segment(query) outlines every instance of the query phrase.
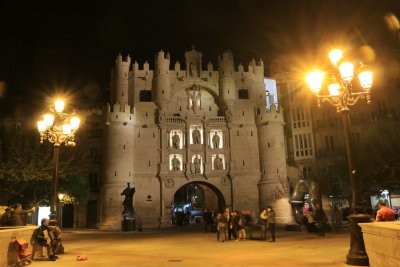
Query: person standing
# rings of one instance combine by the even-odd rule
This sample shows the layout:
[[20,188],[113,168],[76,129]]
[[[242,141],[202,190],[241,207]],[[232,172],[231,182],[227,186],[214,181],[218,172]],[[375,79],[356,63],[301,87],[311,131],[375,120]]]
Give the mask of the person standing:
[[228,220],[226,216],[227,213],[223,213],[225,214],[219,214],[218,217],[218,227],[217,225],[218,230],[217,235],[217,239],[219,242],[221,239],[223,243],[227,238],[227,232]]
[[311,206],[308,210],[308,212],[306,218],[306,227],[308,232],[315,232],[316,230],[315,222],[314,217],[314,212]]
[[1,217],[0,224],[0,226],[10,226],[11,222],[11,217],[12,209],[13,208],[7,207]]
[[232,224],[232,216],[229,208],[226,208],[225,213],[226,214],[224,214],[227,220],[227,225],[228,239],[231,240],[232,234],[233,229],[231,228]]
[[267,223],[267,208],[264,208],[261,213],[260,215],[261,229],[261,240],[266,240]]
[[205,209],[203,213],[203,219],[205,228],[204,229],[205,232],[208,232],[209,227],[210,229],[210,233],[212,230],[212,215],[211,211],[210,211],[207,209]]
[[316,231],[317,235],[321,236],[325,236],[325,228],[327,221],[327,217],[323,209],[322,208],[320,203],[316,203],[315,206],[315,212],[314,219],[316,223],[317,228]]
[[239,214],[238,229],[238,239],[236,240],[246,240],[246,231],[245,227],[246,221],[244,214]]
[[268,222],[267,223],[269,231],[271,235],[271,239],[270,242],[275,242],[275,216],[276,218],[275,212],[270,205],[269,207],[268,205],[267,212],[267,218]]
[[239,230],[239,221],[240,217],[238,213],[235,211],[233,211],[232,214],[232,220],[231,225],[233,237],[233,239],[237,241],[239,240],[238,236]]
[[11,213],[11,219],[10,217],[11,226],[24,226],[26,225],[25,218],[26,215],[34,212],[35,210],[35,208],[34,208],[27,210],[22,210],[22,208],[21,204],[16,204],[14,208]]
[[379,204],[379,208],[381,208],[377,211],[376,220],[377,222],[388,221],[394,221],[395,219],[395,211],[387,207],[385,202],[384,201],[380,201]]

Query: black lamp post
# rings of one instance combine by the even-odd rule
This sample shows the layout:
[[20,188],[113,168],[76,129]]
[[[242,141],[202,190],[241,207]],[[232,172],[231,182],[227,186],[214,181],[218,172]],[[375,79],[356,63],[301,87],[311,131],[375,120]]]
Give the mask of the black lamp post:
[[65,102],[61,100],[56,100],[53,106],[50,107],[50,112],[43,115],[43,120],[37,122],[38,130],[40,134],[40,141],[42,144],[45,139],[54,144],[54,158],[53,156],[54,170],[52,180],[51,192],[50,207],[51,210],[50,219],[56,219],[57,215],[57,189],[58,171],[60,147],[63,143],[67,146],[75,146],[75,132],[79,129],[80,120],[73,111],[71,114],[63,113]]
[[370,216],[364,213],[365,209],[362,205],[361,200],[360,187],[358,175],[355,165],[353,149],[353,143],[351,133],[351,125],[349,115],[349,107],[354,105],[361,99],[366,99],[367,103],[371,103],[370,96],[370,90],[372,86],[372,72],[366,70],[364,65],[360,65],[358,77],[361,85],[362,91],[354,91],[352,84],[354,76],[354,64],[347,62],[342,62],[342,51],[338,50],[332,50],[329,55],[332,65],[330,76],[332,80],[328,86],[329,94],[320,94],[324,73],[317,71],[312,72],[307,75],[307,81],[312,92],[317,95],[318,105],[319,107],[321,102],[327,102],[336,108],[337,112],[342,114],[343,123],[345,138],[349,173],[349,177],[351,181],[352,191],[352,214],[348,217],[351,225],[351,232],[350,249],[347,258],[347,263],[351,265],[364,266],[369,266],[369,261],[365,249],[362,233],[358,223],[370,221]]

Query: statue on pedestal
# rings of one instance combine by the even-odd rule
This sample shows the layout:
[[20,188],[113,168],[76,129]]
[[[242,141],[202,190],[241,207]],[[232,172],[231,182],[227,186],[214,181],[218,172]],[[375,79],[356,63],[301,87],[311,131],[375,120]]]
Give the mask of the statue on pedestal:
[[214,160],[214,169],[217,170],[222,170],[223,168],[223,163],[222,158],[220,158],[218,154],[217,154]]
[[200,159],[197,154],[196,156],[193,160],[194,168],[194,172],[195,174],[199,174],[201,173],[201,169],[200,167],[201,163],[201,159]]
[[218,132],[215,132],[213,137],[212,138],[213,148],[216,149],[214,148],[219,148],[220,140],[220,138],[218,134],[216,133]]
[[190,89],[187,89],[188,99],[188,109],[192,109],[193,113],[195,113],[196,114],[201,105],[201,95],[199,87],[195,85],[192,85],[194,86]]
[[135,187],[131,188],[130,185],[130,183],[127,183],[127,187],[125,188],[121,194],[121,195],[125,196],[125,198],[122,204],[124,207],[124,211],[123,209],[122,215],[124,218],[125,219],[132,219],[134,215],[133,200],[133,196],[135,192]]
[[172,147],[175,149],[179,149],[180,147],[180,138],[176,131],[175,131],[173,136],[172,137]]
[[175,154],[174,156],[171,160],[172,168],[172,170],[177,171],[181,170],[180,169],[180,165],[181,165],[180,161],[176,156]]
[[201,134],[199,130],[198,130],[196,126],[195,128],[192,132],[192,138],[193,144],[201,144]]

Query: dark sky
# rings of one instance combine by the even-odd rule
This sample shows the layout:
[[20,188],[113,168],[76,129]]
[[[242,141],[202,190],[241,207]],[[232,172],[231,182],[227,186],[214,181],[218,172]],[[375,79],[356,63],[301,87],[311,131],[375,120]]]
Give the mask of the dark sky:
[[292,52],[303,54],[311,54],[320,47],[333,42],[345,42],[355,46],[367,44],[373,47],[378,52],[387,49],[396,49],[400,44],[399,40],[385,25],[383,17],[388,11],[400,17],[400,0],[291,0],[262,1],[252,0],[195,0],[160,0],[126,1],[118,0],[42,1],[2,0],[0,6],[0,79],[8,84],[7,94],[2,93],[2,97],[22,97],[37,98],[59,89],[93,95],[105,90],[108,85],[110,69],[118,52],[130,55],[141,64],[146,60],[152,65],[155,52],[162,49],[171,53],[172,65],[177,59],[183,64],[183,54],[194,45],[203,53],[204,65],[210,60],[215,64],[218,54],[229,48],[234,54],[236,64],[242,61],[246,66],[252,57],[263,59],[267,66],[277,54]]

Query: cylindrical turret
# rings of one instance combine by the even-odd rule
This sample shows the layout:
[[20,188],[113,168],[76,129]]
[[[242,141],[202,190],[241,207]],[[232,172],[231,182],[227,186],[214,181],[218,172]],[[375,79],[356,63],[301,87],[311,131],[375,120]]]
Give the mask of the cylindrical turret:
[[232,107],[237,98],[236,95],[235,83],[234,72],[234,65],[233,56],[230,51],[225,51],[219,58],[219,87],[220,99],[223,104],[228,107]]
[[270,112],[264,111],[257,115],[258,136],[259,144],[259,151],[261,174],[261,178],[259,184],[259,192],[260,208],[263,208],[269,205],[273,206],[276,213],[276,218],[278,223],[293,223],[293,219],[289,202],[289,187],[287,179],[287,175],[286,158],[284,138],[284,121],[282,112],[276,110],[276,106],[272,104]]
[[153,81],[154,81],[155,102],[162,110],[166,109],[170,100],[170,83],[169,72],[170,58],[169,53],[165,54],[162,50],[156,54],[155,59],[155,68]]
[[121,216],[123,197],[120,195],[128,183],[134,184],[133,174],[134,160],[134,137],[133,114],[130,113],[130,106],[126,105],[123,107],[116,103],[111,110],[109,104],[105,110],[106,118],[105,137],[103,149],[103,164],[102,179],[100,191],[100,214],[99,229],[119,230],[121,226],[122,214]]
[[111,95],[112,97],[111,102],[112,104],[119,103],[122,107],[128,104],[128,96],[129,92],[128,91],[129,71],[131,59],[129,55],[128,55],[126,60],[125,61],[122,57],[120,53],[116,59],[115,68],[115,72],[113,77],[114,79],[113,90]]
[[254,96],[254,100],[257,101],[257,106],[265,106],[266,102],[265,86],[264,81],[264,65],[262,60],[261,59],[257,62],[253,59],[252,59],[249,65],[249,70],[253,70],[254,84],[254,90],[251,94],[251,96]]

